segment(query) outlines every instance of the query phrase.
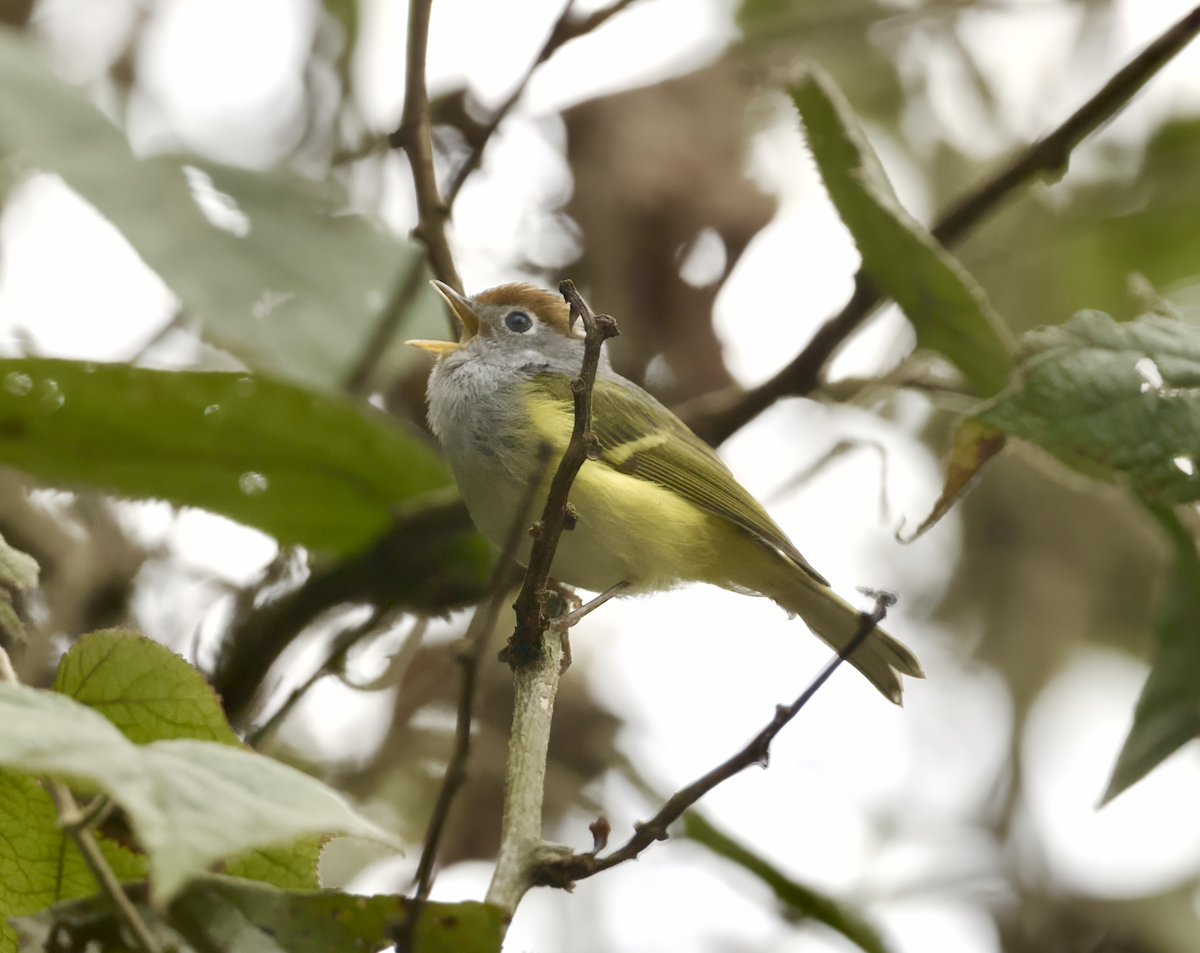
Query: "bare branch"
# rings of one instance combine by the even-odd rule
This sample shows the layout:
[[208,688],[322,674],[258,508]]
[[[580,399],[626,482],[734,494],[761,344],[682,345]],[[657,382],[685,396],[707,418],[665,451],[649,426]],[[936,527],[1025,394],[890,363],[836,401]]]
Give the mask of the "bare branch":
[[[61,827],[75,842],[86,864],[101,888],[114,905],[118,917],[128,929],[141,953],[160,953],[161,947],[136,908],[125,893],[119,880],[105,858],[89,826],[99,815],[100,811],[86,815],[80,809],[68,787],[60,782],[45,780],[43,784],[55,805]],[[0,680],[13,685],[20,684],[7,652],[0,646]]]
[[405,150],[411,166],[418,211],[418,224],[413,234],[426,244],[431,268],[435,276],[458,291],[463,290],[445,232],[448,209],[439,196],[433,163],[430,111],[425,75],[428,32],[432,0],[410,0],[409,11],[405,100],[399,127],[389,138],[389,144]]
[[586,333],[584,358],[580,376],[571,382],[575,415],[573,432],[553,480],[541,519],[534,527],[535,536],[523,585],[514,606],[517,619],[516,629],[501,657],[515,669],[536,655],[548,622],[544,609],[547,596],[546,587],[558,542],[564,529],[570,488],[583,463],[599,455],[599,445],[591,430],[592,394],[603,343],[619,333],[615,320],[607,315],[595,315],[569,279],[561,283],[560,291],[571,306],[572,324],[576,315],[582,319]]
[[466,766],[470,752],[471,730],[479,667],[490,636],[495,628],[502,601],[519,577],[519,566],[516,559],[522,536],[527,530],[535,496],[549,463],[549,447],[541,455],[538,470],[531,479],[527,496],[512,522],[504,547],[492,573],[487,597],[476,609],[464,637],[465,647],[459,659],[463,668],[457,708],[454,746],[426,832],[422,853],[414,879],[415,889],[414,898],[407,908],[405,917],[393,936],[399,953],[411,950],[414,929],[431,891],[439,846],[454,798],[467,779]]
[[549,572],[566,522],[570,487],[584,462],[598,454],[599,446],[591,430],[592,394],[604,341],[618,333],[616,323],[609,315],[595,315],[570,281],[563,281],[559,289],[571,306],[571,324],[577,316],[583,320],[586,333],[581,375],[570,384],[574,397],[574,428],[553,479],[541,518],[533,529],[534,540],[521,590],[514,606],[517,620],[515,630],[501,656],[513,668],[515,701],[508,756],[500,850],[486,900],[512,914],[531,883],[530,871],[550,857],[560,859],[571,854],[543,843],[541,836],[546,760],[555,699],[564,664],[568,620],[560,612],[549,633],[550,621],[545,610]]
[[458,168],[447,191],[446,205],[452,207],[465,181],[478,167],[487,144],[498,127],[519,101],[534,73],[545,62],[563,45],[596,29],[613,16],[632,4],[635,0],[618,0],[583,17],[571,17],[572,0],[568,0],[536,58],[529,66],[510,95],[480,128],[471,145],[471,150]]
[[[1067,167],[1071,152],[1092,133],[1112,119],[1147,82],[1200,32],[1200,5],[1167,30],[1109,80],[1107,84],[1054,131],[1024,149],[982,183],[952,204],[931,229],[933,236],[946,245],[952,245],[1019,188],[1039,175],[1060,175]],[[712,445],[718,445],[780,398],[807,395],[818,387],[823,369],[839,348],[886,300],[862,270],[855,277],[855,292],[842,311],[823,325],[802,352],[772,379],[747,391],[731,388],[702,396],[676,409],[695,432]]]
[[387,613],[383,607],[373,607],[370,615],[363,623],[353,626],[337,635],[326,659],[305,682],[295,688],[287,698],[265,722],[257,727],[246,736],[246,742],[251,748],[258,749],[265,738],[269,737],[286,718],[304,695],[320,680],[331,673],[344,662],[350,650],[359,642],[377,630]]
[[816,693],[840,665],[870,634],[886,615],[888,607],[894,604],[895,596],[890,593],[872,593],[876,603],[873,612],[861,614],[860,627],[853,638],[830,660],[799,697],[790,705],[777,706],[774,718],[740,751],[670,797],[648,822],[636,824],[634,834],[624,845],[603,857],[596,857],[598,851],[575,855],[567,859],[544,863],[533,872],[533,884],[570,889],[575,882],[635,858],[655,841],[667,839],[669,827],[711,790],[752,765],[767,766],[771,742]]

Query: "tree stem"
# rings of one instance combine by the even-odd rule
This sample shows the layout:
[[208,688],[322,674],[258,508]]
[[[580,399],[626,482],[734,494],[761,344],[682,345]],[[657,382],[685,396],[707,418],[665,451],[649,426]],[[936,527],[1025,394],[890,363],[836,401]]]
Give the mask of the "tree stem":
[[515,700],[508,758],[500,852],[494,874],[485,901],[499,906],[511,916],[530,884],[530,870],[545,859],[541,834],[545,774],[552,717],[562,668],[564,627],[560,622],[551,625],[536,647],[536,656],[528,663],[514,668]]

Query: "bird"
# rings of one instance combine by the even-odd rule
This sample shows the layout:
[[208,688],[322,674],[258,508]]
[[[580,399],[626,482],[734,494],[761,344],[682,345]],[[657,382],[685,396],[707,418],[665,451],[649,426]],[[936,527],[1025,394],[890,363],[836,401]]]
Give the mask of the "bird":
[[[625,595],[665,590],[696,581],[771,599],[835,650],[844,648],[858,631],[862,615],[838,595],[709,446],[652,395],[614,371],[606,354],[602,354],[593,391],[592,430],[599,442],[599,455],[584,462],[568,494],[575,518],[573,531],[562,534],[551,570],[556,581],[600,594],[621,587]],[[502,547],[539,471],[540,446],[561,457],[575,424],[572,382],[581,373],[585,332],[572,322],[569,303],[551,291],[526,283],[503,284],[468,297],[436,279],[432,282],[463,326],[459,341],[412,340],[408,343],[437,355],[427,383],[428,424],[442,447],[476,528],[497,547]],[[847,659],[892,703],[902,704],[902,676],[925,677],[916,656],[899,641],[877,627]],[[532,542],[526,539],[516,559],[526,561]],[[545,476],[539,502],[544,501],[550,481]]]

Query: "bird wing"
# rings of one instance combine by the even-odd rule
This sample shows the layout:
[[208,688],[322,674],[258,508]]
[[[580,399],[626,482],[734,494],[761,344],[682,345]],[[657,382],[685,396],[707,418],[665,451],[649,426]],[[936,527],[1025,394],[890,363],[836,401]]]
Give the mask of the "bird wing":
[[[693,433],[678,417],[635,384],[602,379],[594,385],[592,430],[602,445],[598,462],[621,473],[652,482],[671,490],[700,508],[730,521],[756,539],[782,553],[825,586],[829,583],[811,566],[753,496],[743,488],[712,448]],[[545,373],[531,378],[532,389],[562,405],[569,435],[574,413],[570,379],[563,374]]]

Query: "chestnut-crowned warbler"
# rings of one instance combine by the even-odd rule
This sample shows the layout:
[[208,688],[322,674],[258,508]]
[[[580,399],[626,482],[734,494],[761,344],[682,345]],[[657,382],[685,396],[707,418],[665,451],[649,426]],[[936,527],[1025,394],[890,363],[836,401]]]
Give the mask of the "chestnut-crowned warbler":
[[[642,389],[613,371],[606,355],[601,358],[593,393],[593,431],[600,443],[600,458],[583,463],[568,495],[578,517],[573,531],[562,534],[553,564],[554,579],[600,593],[624,583],[630,593],[664,590],[685,582],[701,581],[732,590],[766,595],[790,613],[800,615],[813,632],[836,650],[848,643],[858,629],[861,615],[834,592],[747,490],[741,486],[715,452],[670,411]],[[579,375],[584,349],[582,326],[572,329],[568,304],[558,295],[528,284],[505,284],[467,299],[443,283],[433,282],[464,326],[460,342],[409,341],[439,356],[428,381],[429,423],[444,449],[469,512],[480,531],[499,547],[507,536],[538,469],[539,447],[547,443],[559,458],[569,441],[575,419],[571,383]],[[901,675],[923,677],[919,662],[904,645],[877,628],[849,659],[890,701],[901,703]],[[551,477],[547,474],[537,504],[544,502]],[[517,558],[526,560],[532,542],[526,541]]]

